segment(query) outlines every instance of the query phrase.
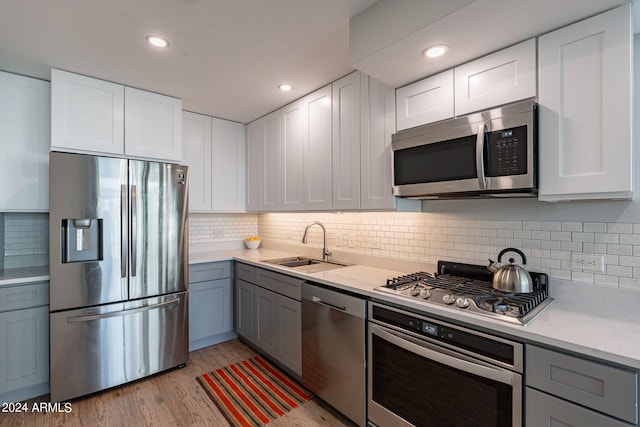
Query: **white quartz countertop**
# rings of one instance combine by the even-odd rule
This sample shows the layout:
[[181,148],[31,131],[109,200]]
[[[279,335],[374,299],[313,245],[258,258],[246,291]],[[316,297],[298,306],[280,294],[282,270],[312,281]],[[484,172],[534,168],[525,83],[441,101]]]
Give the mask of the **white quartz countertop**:
[[0,271],[0,287],[20,284],[32,282],[47,281],[49,280],[49,268],[45,266],[46,267],[30,267],[6,269]]
[[261,261],[297,255],[292,253],[267,249],[248,250],[242,249],[231,249],[199,252],[191,252],[190,263],[236,260],[338,288],[356,292],[382,301],[400,304],[420,311],[427,315],[435,316],[514,338],[525,343],[547,345],[640,370],[640,292],[602,287],[565,281],[551,280],[551,293],[555,301],[526,326],[517,325],[468,313],[462,310],[441,306],[423,304],[405,298],[373,291],[389,278],[412,271],[394,270],[357,265],[308,274]]

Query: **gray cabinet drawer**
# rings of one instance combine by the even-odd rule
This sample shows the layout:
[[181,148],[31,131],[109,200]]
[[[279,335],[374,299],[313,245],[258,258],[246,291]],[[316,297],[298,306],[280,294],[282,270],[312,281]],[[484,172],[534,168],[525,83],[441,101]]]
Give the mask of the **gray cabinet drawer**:
[[562,427],[576,427],[587,426],[610,427],[628,427],[628,424],[563,400],[529,388],[526,388],[526,396],[525,425],[533,427],[539,426]]
[[196,283],[201,282],[221,279],[230,277],[230,262],[225,261],[223,262],[218,262],[198,264],[193,264],[189,266],[189,283]]
[[526,385],[549,393],[562,398],[633,423],[637,423],[637,373],[545,349],[528,345],[526,349]]
[[49,305],[49,297],[48,282],[40,282],[31,284],[24,284],[13,286],[6,286],[0,287],[0,312]]
[[255,271],[255,283],[262,287],[299,301],[301,300],[301,284],[305,281],[300,279],[267,270],[256,268]]
[[255,275],[254,271],[255,269],[253,266],[236,262],[235,265],[235,278],[243,280],[250,283],[255,283]]

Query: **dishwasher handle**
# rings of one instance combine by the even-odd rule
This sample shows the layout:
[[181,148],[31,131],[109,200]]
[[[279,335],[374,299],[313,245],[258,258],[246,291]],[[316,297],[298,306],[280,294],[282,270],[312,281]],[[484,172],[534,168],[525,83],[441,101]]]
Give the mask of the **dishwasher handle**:
[[336,309],[342,311],[347,311],[346,306],[341,306],[324,301],[320,298],[315,296],[312,296],[311,300],[312,302],[327,306],[330,308]]
[[315,304],[325,306],[329,308],[343,313],[361,318],[366,318],[366,297],[359,295],[345,292],[326,286],[319,286],[313,282],[303,282],[301,289],[301,296],[303,307],[308,304]]

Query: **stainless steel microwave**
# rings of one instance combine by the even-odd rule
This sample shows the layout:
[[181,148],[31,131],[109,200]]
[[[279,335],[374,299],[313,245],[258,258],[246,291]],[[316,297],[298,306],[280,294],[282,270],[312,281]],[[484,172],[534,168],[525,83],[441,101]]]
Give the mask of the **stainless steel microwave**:
[[393,195],[417,199],[494,197],[531,197],[537,195],[537,104],[533,98],[496,108],[397,132],[392,138]]

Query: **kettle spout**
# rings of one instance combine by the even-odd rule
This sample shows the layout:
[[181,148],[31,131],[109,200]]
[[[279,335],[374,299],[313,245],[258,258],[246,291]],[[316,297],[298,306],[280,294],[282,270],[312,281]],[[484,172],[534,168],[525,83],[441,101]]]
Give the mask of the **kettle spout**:
[[498,264],[494,261],[488,258],[489,264],[487,267],[487,268],[490,272],[495,273],[498,271]]

